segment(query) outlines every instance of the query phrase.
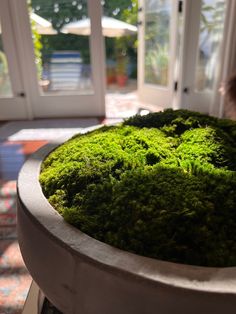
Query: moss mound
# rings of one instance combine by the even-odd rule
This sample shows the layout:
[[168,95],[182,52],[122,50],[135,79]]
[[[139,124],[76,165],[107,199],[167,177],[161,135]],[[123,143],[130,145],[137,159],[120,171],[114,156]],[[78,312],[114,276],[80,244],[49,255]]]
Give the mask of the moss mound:
[[159,259],[182,263],[206,266],[236,266],[236,123],[229,120],[223,120],[184,110],[173,111],[169,109],[161,113],[155,113],[144,116],[135,116],[119,126],[105,127],[85,135],[78,135],[56,149],[43,161],[40,180],[44,194],[64,219],[92,237],[122,249],[142,255]]

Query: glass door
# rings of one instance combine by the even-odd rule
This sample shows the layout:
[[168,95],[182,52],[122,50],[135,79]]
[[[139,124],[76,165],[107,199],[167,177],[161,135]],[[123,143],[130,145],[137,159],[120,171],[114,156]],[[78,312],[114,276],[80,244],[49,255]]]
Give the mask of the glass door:
[[138,61],[138,86],[139,96],[141,100],[162,107],[171,107],[173,98],[176,54],[177,34],[178,31],[177,26],[178,1],[172,0],[140,0],[139,42]]
[[221,65],[225,56],[222,54],[224,29],[227,4],[227,0],[203,0],[201,1],[191,0],[185,2],[185,20],[184,43],[182,61],[182,71],[180,97],[179,102],[183,108],[209,113],[213,111],[211,107],[213,106],[218,92],[221,67]]
[[0,120],[21,119],[25,119],[29,117],[30,113],[27,108],[27,100],[20,72],[19,62],[18,62],[16,46],[14,41],[15,35],[12,26],[10,16],[10,9],[8,0],[1,0],[0,3]]
[[[24,66],[24,73],[23,73],[30,97],[33,117],[58,117],[91,116],[105,116],[105,100],[104,96],[105,84],[104,49],[101,26],[101,4],[99,0],[60,0],[56,1],[32,0],[28,1],[24,0],[12,0],[13,6],[14,19],[17,35],[17,43],[19,48],[19,56]],[[84,27],[87,30],[83,33]],[[90,22],[86,24],[90,17]]]

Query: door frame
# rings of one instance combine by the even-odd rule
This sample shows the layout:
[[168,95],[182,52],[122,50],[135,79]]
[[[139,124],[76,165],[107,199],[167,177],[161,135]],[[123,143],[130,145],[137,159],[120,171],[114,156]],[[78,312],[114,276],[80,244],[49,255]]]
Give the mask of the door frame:
[[225,82],[231,75],[235,73],[236,69],[236,36],[235,32],[236,10],[236,1],[232,0],[227,0],[227,6],[225,22],[225,27],[224,31],[221,55],[222,60],[220,69],[218,82],[216,82],[214,99],[212,105],[210,109],[210,114],[222,118],[224,115],[224,107],[227,101],[223,95],[219,92],[219,88],[223,82]]
[[2,32],[1,33],[4,48],[4,52],[7,60],[9,77],[11,85],[12,95],[0,97],[0,120],[8,120],[27,119],[29,116],[30,107],[29,106],[29,102],[25,94],[25,90],[22,78],[22,71],[19,58],[18,58],[16,42],[15,40],[16,36],[14,28],[12,23],[11,12],[11,4],[9,0],[0,0],[0,19]]
[[[229,0],[226,3],[226,7],[224,24],[223,35],[219,48],[218,59],[217,66],[215,70],[215,79],[212,91],[193,91],[195,83],[195,73],[198,57],[199,30],[200,22],[201,1],[192,0],[184,1],[184,21],[181,58],[180,63],[179,88],[177,95],[179,107],[180,108],[199,111],[210,115],[220,116],[219,108],[221,100],[221,96],[218,91],[221,79],[222,79],[222,69],[226,55],[225,45],[226,43],[226,36],[228,27],[229,9]],[[188,88],[189,92],[185,94],[185,88]],[[188,104],[192,97],[191,105]],[[194,102],[194,98],[198,100]]]
[[22,67],[22,74],[25,87],[25,92],[30,101],[30,109],[28,113],[28,118],[41,118],[72,117],[105,116],[105,64],[104,41],[102,34],[101,20],[102,8],[99,0],[87,0],[88,11],[91,21],[90,52],[91,60],[93,89],[94,92],[87,95],[82,95],[73,91],[70,95],[48,95],[41,92],[38,84],[34,53],[34,48],[32,40],[31,28],[27,4],[27,0],[10,0],[16,34],[16,44],[18,48],[18,52]]

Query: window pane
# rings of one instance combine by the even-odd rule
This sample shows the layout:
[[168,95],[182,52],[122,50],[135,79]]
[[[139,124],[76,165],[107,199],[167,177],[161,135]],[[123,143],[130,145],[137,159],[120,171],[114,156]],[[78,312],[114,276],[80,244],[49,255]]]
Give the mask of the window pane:
[[52,0],[31,0],[31,7],[29,11],[31,22],[33,40],[35,52],[35,61],[37,68],[38,80],[41,90],[45,94],[89,94],[93,92],[91,68],[89,39],[90,31],[90,20],[88,19],[87,0],[60,0],[56,1]]
[[[102,1],[101,3],[103,7],[103,14],[102,18],[103,32],[105,43],[106,69],[106,85],[108,93],[131,92],[137,90],[137,35],[138,31],[136,26],[138,21],[138,0],[129,0],[121,2]],[[110,98],[111,95],[107,96]]]
[[168,70],[169,66],[170,44],[170,32],[171,6],[172,0],[161,0],[157,1],[151,0],[146,0],[145,3],[145,83],[156,84],[163,86],[168,86]]
[[199,45],[199,49],[198,58],[195,76],[195,89],[199,91],[209,90],[213,90],[214,81],[214,77],[215,69],[217,65],[217,60],[221,39],[222,41],[224,23],[225,11],[226,4],[224,0],[203,0],[202,3],[200,24]]
[[4,52],[3,44],[2,40],[1,29],[1,23],[0,25],[0,97],[7,97],[12,96],[12,90],[9,76],[8,69],[8,65],[5,53]]

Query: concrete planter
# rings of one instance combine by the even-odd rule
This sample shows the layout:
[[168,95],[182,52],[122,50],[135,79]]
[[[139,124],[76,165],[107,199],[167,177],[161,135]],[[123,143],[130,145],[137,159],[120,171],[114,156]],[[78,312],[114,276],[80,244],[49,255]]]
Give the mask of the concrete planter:
[[21,251],[27,267],[33,278],[50,301],[65,314],[77,313],[82,314],[209,314],[225,313],[232,314],[236,312],[236,267],[228,268],[211,268],[183,265],[160,261],[132,254],[115,248],[95,240],[66,223],[48,202],[42,193],[38,178],[42,159],[58,144],[53,145],[47,145],[30,157],[23,167],[19,176],[18,185],[18,234]]

